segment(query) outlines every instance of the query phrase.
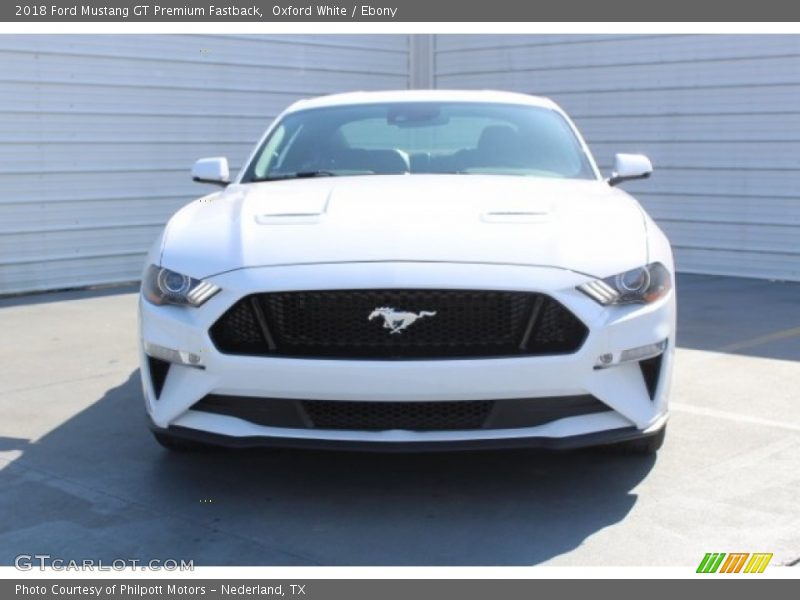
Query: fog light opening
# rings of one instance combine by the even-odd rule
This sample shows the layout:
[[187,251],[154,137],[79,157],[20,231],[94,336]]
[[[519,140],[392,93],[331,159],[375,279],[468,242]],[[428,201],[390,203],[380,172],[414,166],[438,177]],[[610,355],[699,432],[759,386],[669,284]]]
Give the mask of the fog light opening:
[[667,349],[668,340],[665,339],[659,342],[636,347],[624,350],[616,357],[610,352],[599,355],[595,362],[594,369],[603,369],[630,362],[637,362],[642,361],[660,356]]
[[610,367],[614,362],[614,358],[612,353],[605,353],[598,356],[598,357],[595,363],[595,369]]
[[656,394],[658,388],[663,360],[663,355],[658,355],[638,362],[650,400],[655,400]]
[[625,350],[621,353],[619,361],[621,363],[633,361],[639,361],[655,357],[663,353],[667,346],[667,341],[666,339],[654,344],[650,344]]
[[151,383],[156,401],[160,398],[170,367],[170,363],[148,355],[147,360]]
[[205,367],[202,363],[202,357],[198,354],[169,348],[147,342],[145,345],[145,353],[149,356],[164,361],[194,368],[205,369]]

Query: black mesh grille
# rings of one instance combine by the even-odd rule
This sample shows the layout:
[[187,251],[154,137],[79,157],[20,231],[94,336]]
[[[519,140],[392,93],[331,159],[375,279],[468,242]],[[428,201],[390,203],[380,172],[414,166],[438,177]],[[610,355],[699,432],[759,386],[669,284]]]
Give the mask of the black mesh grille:
[[486,420],[493,406],[493,401],[412,402],[354,402],[332,401],[303,401],[302,405],[313,426],[322,429],[365,430],[387,430],[394,429],[417,430],[460,430],[481,428]]
[[591,395],[511,399],[454,401],[359,401],[301,400],[277,398],[243,397],[211,394],[205,397],[192,406],[192,410],[231,416],[264,426],[298,429],[352,430],[377,431],[398,429],[420,431],[488,429],[511,429],[536,426],[564,418],[609,411],[609,407]]
[[251,299],[247,298],[240,301],[227,311],[222,318],[212,328],[211,332],[215,344],[220,350],[240,354],[261,354],[265,348],[265,339],[254,312]]
[[[588,332],[585,326],[563,306],[548,296],[524,292],[444,290],[344,290],[273,293],[252,295],[240,300],[211,327],[210,334],[217,348],[223,353],[289,356],[316,358],[364,358],[385,359],[482,357],[571,353],[580,347]],[[412,322],[404,327],[403,314]],[[379,308],[393,309],[383,316]]]
[[583,323],[579,320],[561,304],[549,298],[543,305],[531,336],[531,341],[529,345],[535,348],[541,348],[548,353],[570,352],[578,349],[587,335],[587,330]]

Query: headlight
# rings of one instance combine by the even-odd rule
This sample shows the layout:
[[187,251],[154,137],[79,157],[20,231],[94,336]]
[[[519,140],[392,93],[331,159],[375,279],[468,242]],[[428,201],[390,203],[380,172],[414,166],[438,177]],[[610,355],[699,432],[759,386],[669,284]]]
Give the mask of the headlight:
[[142,293],[147,300],[156,305],[171,304],[181,305],[200,306],[220,291],[219,287],[211,283],[203,281],[151,264],[146,271],[142,283]]
[[580,285],[577,289],[586,294],[602,305],[619,305],[639,303],[650,303],[664,296],[671,288],[671,279],[668,270],[660,263],[651,263],[651,264],[624,272],[613,276]]

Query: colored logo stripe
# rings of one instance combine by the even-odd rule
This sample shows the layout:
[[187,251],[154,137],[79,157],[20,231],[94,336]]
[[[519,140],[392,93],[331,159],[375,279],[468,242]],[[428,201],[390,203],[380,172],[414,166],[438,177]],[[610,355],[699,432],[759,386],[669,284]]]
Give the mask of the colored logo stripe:
[[763,573],[773,556],[773,553],[754,553],[744,570],[745,573]]
[[726,553],[706,553],[697,568],[696,573],[740,573],[744,566],[744,573],[763,573],[773,556],[773,553],[731,553],[726,555]]
[[740,572],[746,561],[750,553],[730,553],[720,569],[720,573],[736,573]]
[[697,569],[696,573],[716,573],[721,563],[725,556],[725,553],[706,553],[703,559]]

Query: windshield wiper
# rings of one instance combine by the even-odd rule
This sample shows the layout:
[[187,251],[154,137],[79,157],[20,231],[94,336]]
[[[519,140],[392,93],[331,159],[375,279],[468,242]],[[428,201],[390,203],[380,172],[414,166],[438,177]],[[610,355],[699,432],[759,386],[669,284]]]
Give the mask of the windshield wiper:
[[330,171],[320,170],[315,170],[311,171],[303,171],[291,173],[281,173],[259,177],[255,177],[250,180],[250,182],[258,182],[305,178],[324,177],[329,177],[336,176],[336,174]]

